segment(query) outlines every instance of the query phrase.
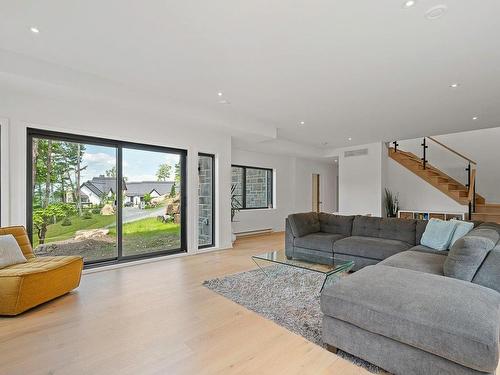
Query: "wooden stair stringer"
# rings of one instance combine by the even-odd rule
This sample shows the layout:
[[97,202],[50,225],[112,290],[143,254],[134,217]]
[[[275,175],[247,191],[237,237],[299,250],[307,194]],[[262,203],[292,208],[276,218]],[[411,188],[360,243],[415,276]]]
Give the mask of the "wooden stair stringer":
[[[393,148],[389,148],[389,157],[394,160],[407,169],[461,205],[468,205],[467,192],[467,187],[461,183],[430,164],[426,164],[426,170],[422,169],[421,160],[414,153],[398,150],[396,153]],[[476,196],[476,204],[485,204],[485,199],[477,193]],[[454,186],[451,190],[450,186]]]

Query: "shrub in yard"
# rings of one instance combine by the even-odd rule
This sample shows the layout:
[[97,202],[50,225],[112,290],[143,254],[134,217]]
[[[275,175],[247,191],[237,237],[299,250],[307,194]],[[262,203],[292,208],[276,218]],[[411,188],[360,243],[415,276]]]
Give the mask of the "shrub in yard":
[[83,219],[90,219],[92,218],[92,214],[91,211],[85,211],[83,215]]
[[101,210],[98,208],[94,208],[91,210],[92,214],[100,214]]
[[61,223],[62,226],[71,226],[72,224],[72,223],[69,217],[65,217]]

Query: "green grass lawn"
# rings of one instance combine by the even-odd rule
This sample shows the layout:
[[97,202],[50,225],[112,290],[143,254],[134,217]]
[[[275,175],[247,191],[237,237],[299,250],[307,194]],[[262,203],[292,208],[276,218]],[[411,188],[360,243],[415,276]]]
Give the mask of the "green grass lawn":
[[[92,229],[103,228],[109,225],[115,224],[115,215],[107,216],[102,216],[98,214],[93,214],[91,219],[84,219],[78,216],[72,216],[70,219],[73,225],[67,226],[62,226],[61,222],[49,225],[46,236],[46,243],[50,243],[52,242],[66,240],[74,237],[75,232],[78,230]],[[38,238],[35,231],[33,237],[34,247],[38,247]]]
[[[164,223],[159,221],[155,218],[146,218],[144,219],[124,224],[122,229],[123,233],[123,236],[152,236],[168,234],[180,234],[180,225],[173,223]],[[110,235],[116,235],[116,227],[112,227],[114,228],[110,228]]]
[[[77,230],[105,228],[109,226],[109,234],[112,238],[116,236],[115,216],[102,216],[95,213],[91,219],[84,219],[78,216],[74,216],[70,218],[72,225],[68,226],[62,226],[60,222],[55,224],[49,225],[46,237],[46,243],[61,241],[73,238]],[[125,240],[137,240],[142,239],[147,241],[148,238],[155,242],[159,241],[160,238],[167,236],[171,238],[176,237],[180,237],[180,225],[173,223],[163,223],[155,218],[147,218],[140,220],[123,224],[123,235]],[[34,247],[38,246],[38,238],[35,233],[34,238]]]

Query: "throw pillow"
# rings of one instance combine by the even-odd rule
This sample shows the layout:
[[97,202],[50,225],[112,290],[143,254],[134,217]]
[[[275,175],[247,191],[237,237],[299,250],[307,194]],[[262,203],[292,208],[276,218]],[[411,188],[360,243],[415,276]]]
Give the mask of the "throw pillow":
[[437,250],[447,250],[449,247],[455,231],[456,226],[455,222],[439,220],[440,219],[430,219],[422,236],[421,240],[421,244],[430,248]]
[[453,219],[449,221],[451,221],[456,223],[456,228],[449,246],[451,248],[456,241],[464,236],[468,233],[474,228],[474,224],[473,222],[469,222],[458,220]]
[[27,262],[27,260],[23,254],[21,249],[12,234],[7,235],[0,235],[0,269],[8,266]]

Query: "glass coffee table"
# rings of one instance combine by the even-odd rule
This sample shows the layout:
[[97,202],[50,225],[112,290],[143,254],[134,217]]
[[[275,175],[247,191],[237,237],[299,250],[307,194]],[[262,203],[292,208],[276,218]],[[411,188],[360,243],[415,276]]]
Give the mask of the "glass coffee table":
[[337,261],[334,263],[329,265],[313,263],[301,260],[292,259],[288,259],[285,254],[285,250],[278,250],[252,256],[252,259],[263,273],[267,275],[264,268],[262,268],[259,262],[263,262],[279,264],[286,266],[307,270],[323,274],[325,277],[320,292],[321,292],[330,276],[341,273],[350,271],[354,265],[354,261]]

